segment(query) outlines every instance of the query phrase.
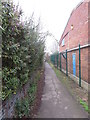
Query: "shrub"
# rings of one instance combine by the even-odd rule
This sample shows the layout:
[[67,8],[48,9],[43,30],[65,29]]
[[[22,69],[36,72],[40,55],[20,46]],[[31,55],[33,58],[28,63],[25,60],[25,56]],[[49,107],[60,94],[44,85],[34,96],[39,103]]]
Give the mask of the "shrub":
[[24,22],[19,20],[22,16],[22,10],[18,9],[18,5],[16,8],[11,2],[2,2],[2,72],[2,92],[3,100],[4,100],[10,95],[18,90],[19,86],[21,86],[27,82],[30,78],[30,77],[33,72],[34,71],[41,67],[43,63],[44,49],[44,44],[45,34],[41,33],[40,28],[40,24],[39,22],[36,26],[34,20],[34,18],[32,17],[28,20],[24,21]]
[[25,116],[29,117],[29,110],[30,112],[29,106],[29,102],[27,98],[19,100],[17,100],[15,107],[16,111],[16,115],[20,118],[25,117]]
[[32,107],[34,104],[34,102],[36,97],[37,87],[38,80],[40,80],[40,72],[38,71],[35,77],[29,87],[27,91],[27,95],[26,98],[25,98],[18,100],[17,101],[15,105],[16,118],[17,117],[22,118],[24,116],[25,117],[29,117],[30,115],[30,111]]

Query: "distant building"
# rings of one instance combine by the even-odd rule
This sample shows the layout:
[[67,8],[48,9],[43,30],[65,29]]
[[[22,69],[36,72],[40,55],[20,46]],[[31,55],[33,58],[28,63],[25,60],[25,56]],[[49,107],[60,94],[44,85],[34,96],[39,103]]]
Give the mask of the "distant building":
[[[73,77],[75,80],[76,81],[78,82],[79,74],[79,47],[78,47],[80,43],[81,57],[81,78],[82,86],[86,88],[87,90],[88,86],[88,82],[90,85],[90,2],[87,2],[87,0],[84,0],[84,1],[79,4],[72,12],[66,26],[64,31],[61,37],[59,45],[60,47],[59,46],[59,51],[60,53],[66,50],[67,48],[68,54],[67,52],[68,64],[68,71],[69,75]],[[65,72],[66,69],[66,66],[64,57],[63,56],[61,57],[62,63],[62,68]],[[72,30],[71,28],[72,26]],[[90,1],[90,0],[88,0],[89,1]]]

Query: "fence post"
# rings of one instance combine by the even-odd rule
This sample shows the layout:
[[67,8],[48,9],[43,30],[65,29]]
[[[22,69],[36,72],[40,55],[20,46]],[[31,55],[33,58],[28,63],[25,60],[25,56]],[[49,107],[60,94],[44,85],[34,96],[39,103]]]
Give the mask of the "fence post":
[[57,69],[58,67],[58,52],[57,54]]
[[81,54],[80,47],[80,43],[79,45],[79,87],[81,87]]
[[61,70],[61,52],[60,54],[60,72]]
[[52,55],[52,60],[54,66],[54,55]]
[[54,54],[53,56],[53,66],[54,64]]
[[50,57],[51,63],[52,61],[52,54]]
[[55,55],[55,66],[56,64],[56,53]]
[[68,69],[67,58],[67,49],[66,51],[66,76],[68,76]]

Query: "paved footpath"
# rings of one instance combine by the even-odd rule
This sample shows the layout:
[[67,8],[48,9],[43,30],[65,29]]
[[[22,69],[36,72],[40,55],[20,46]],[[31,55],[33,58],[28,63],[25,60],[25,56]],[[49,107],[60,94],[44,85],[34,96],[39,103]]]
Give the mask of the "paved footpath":
[[41,106],[37,116],[37,118],[88,118],[88,115],[84,110],[74,99],[67,90],[56,76],[56,75],[53,70],[48,63],[45,63],[45,85],[43,93],[42,98]]

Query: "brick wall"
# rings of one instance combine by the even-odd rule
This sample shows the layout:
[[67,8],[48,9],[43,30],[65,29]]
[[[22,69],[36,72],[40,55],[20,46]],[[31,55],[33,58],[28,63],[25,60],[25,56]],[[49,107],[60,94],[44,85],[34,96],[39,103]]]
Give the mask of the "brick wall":
[[[72,12],[69,19],[64,31],[61,37],[60,42],[60,47],[59,51],[61,52],[67,50],[65,49],[70,49],[78,47],[79,43],[81,46],[85,45],[90,44],[90,32],[87,31],[90,31],[90,1],[89,3],[87,2],[82,2],[82,3],[78,5],[79,6],[75,8]],[[89,52],[90,54],[90,48],[86,47],[88,48],[85,48],[81,49],[81,79],[82,79],[87,82],[89,83],[90,81],[90,74],[89,76],[90,70],[90,57]],[[74,51],[68,52],[68,72],[72,73],[73,75],[73,65],[72,54],[75,53],[76,55],[76,76],[79,77],[79,50]],[[65,44],[66,45],[62,46],[62,39],[65,35]],[[74,29],[72,30],[70,29],[71,25],[73,25]],[[64,64],[62,65],[65,70],[66,70],[65,65],[66,64]],[[66,36],[66,34],[68,31],[69,33]],[[64,62],[64,60],[62,61]]]
[[87,82],[88,82],[89,78],[88,80],[88,48],[85,48],[81,50],[81,78]]
[[90,46],[88,49],[88,81],[90,85]]
[[[88,55],[87,57],[88,52],[88,48],[83,48],[85,49],[81,49],[81,79],[82,79],[87,82],[88,82],[89,78],[87,77],[89,76],[88,71]],[[72,74],[73,74],[73,54],[77,55],[76,56],[76,62],[75,60],[76,64],[76,76],[79,77],[79,48],[78,50],[72,51],[67,53],[68,67],[68,72]],[[62,69],[66,70],[66,61],[63,57],[62,55],[61,59],[61,63]],[[59,61],[60,63],[60,58]],[[89,64],[90,66],[90,61]]]
[[90,45],[90,1],[88,4],[88,32],[89,30],[88,35],[88,42]]
[[[61,44],[60,47],[60,51],[64,51],[62,50],[73,48],[78,46],[78,44],[83,45],[88,44],[88,3],[84,2],[85,3],[82,3],[79,7],[74,10],[73,11],[70,17],[66,27],[60,41],[60,45],[61,43],[62,39],[67,32],[70,31],[68,35],[66,35],[65,40],[65,46],[61,47],[63,46]],[[72,31],[71,28],[70,29],[71,25],[73,25],[74,29]]]
[[[90,48],[86,47],[87,48],[82,48],[81,51],[81,79],[87,82],[90,82],[89,79],[90,81],[89,77],[90,79],[90,74],[89,76],[90,70],[90,54],[88,57],[88,55],[90,52]],[[72,55],[75,54],[76,56],[76,62],[75,60],[76,64],[76,76],[79,77],[79,48],[78,50],[72,51],[67,53],[68,68],[68,73],[69,71],[72,75],[73,73],[73,59]],[[62,69],[66,70],[66,61],[63,57],[62,55],[61,59],[61,63]]]
[[[88,35],[88,42],[90,45],[90,1],[88,4],[88,32],[89,30]],[[89,72],[88,76],[88,80],[90,80],[90,46],[88,49],[88,74]],[[89,82],[90,84],[90,81]]]

